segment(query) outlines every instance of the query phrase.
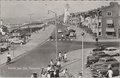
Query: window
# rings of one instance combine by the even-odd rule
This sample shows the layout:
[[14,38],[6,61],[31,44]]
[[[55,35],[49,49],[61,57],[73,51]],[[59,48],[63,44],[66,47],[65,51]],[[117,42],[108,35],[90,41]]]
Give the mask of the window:
[[107,24],[107,27],[110,28],[114,28],[114,25],[112,24]]
[[99,32],[99,36],[103,35],[101,34],[103,33]]
[[107,14],[107,16],[112,16],[112,12],[108,11]]
[[111,19],[107,19],[106,21],[108,29],[109,28],[113,28],[114,27],[113,20]]

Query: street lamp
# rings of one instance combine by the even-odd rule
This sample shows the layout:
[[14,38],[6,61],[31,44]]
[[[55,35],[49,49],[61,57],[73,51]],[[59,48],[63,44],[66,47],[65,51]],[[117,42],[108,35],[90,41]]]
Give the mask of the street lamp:
[[51,12],[55,14],[55,23],[56,29],[55,27],[55,32],[56,44],[56,58],[57,60],[58,49],[57,36],[57,13],[51,10],[48,10],[48,14]]
[[84,37],[85,33],[84,32],[80,35],[82,35],[82,74],[83,74],[84,66],[84,61],[83,60],[84,60],[83,56],[85,55],[83,54],[84,48]]
[[[29,14],[30,24],[32,20],[32,17],[33,13],[31,14]],[[30,30],[30,35],[32,32],[32,27],[29,26],[31,25],[28,26]]]

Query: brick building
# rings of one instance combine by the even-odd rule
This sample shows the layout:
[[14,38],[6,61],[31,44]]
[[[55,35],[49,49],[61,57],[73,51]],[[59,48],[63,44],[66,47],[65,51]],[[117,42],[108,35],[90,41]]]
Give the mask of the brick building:
[[120,5],[116,2],[111,2],[109,6],[101,7],[102,15],[102,37],[105,38],[120,38]]

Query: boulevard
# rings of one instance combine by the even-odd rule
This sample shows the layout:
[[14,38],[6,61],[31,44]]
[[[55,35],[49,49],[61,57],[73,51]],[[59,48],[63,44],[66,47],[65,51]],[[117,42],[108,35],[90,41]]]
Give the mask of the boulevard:
[[[46,42],[46,43],[42,45],[38,45],[35,49],[31,50],[27,55],[25,55],[19,59],[14,61],[14,63],[7,65],[2,66],[0,67],[1,71],[1,75],[5,77],[30,77],[30,76],[33,72],[37,72],[39,73],[41,72],[41,68],[43,68],[47,67],[47,66],[49,63],[50,59],[55,59],[55,41],[50,41]],[[59,51],[63,52],[65,51],[67,52],[75,50],[81,49],[81,42],[77,41],[59,41],[58,44],[58,53]],[[104,42],[102,43],[101,41],[101,44],[103,44],[107,46],[110,46],[119,47],[119,43],[117,42]],[[95,47],[94,43],[95,44],[94,42],[84,42],[85,46],[84,44],[84,49],[89,48],[93,48]]]

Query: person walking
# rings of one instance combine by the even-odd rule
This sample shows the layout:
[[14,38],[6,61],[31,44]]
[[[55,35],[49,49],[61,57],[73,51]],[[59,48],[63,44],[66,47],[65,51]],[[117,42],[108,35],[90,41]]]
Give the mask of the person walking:
[[108,75],[108,78],[113,78],[112,75],[113,77],[113,73],[112,68],[109,68],[109,69],[106,75]]
[[79,73],[78,76],[78,78],[82,78],[82,73]]
[[61,66],[60,60],[58,60],[56,65],[59,69]]
[[64,35],[62,33],[61,38],[62,36],[62,41],[64,39]]
[[47,78],[51,78],[50,72],[47,73]]
[[10,64],[11,62],[11,57],[9,52],[8,51],[7,58],[7,64]]
[[54,66],[53,59],[50,60],[50,65],[53,67]]
[[61,61],[62,59],[62,53],[60,52],[58,53],[58,57],[59,59],[57,60]]
[[64,52],[63,58],[64,62],[67,62],[67,52]]
[[45,72],[43,67],[41,73],[41,78],[46,78],[46,70]]
[[66,68],[62,70],[63,78],[68,78],[69,76],[67,68]]
[[31,76],[31,78],[38,78],[37,73],[33,73]]
[[47,70],[48,73],[50,73],[51,69],[51,67],[52,66],[48,65]]

